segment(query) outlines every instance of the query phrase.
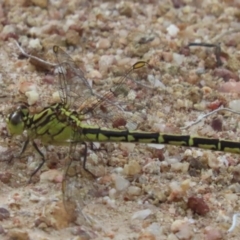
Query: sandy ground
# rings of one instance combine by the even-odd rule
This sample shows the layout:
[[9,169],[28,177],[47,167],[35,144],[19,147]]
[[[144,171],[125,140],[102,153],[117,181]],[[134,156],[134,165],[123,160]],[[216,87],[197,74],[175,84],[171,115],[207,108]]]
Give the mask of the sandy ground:
[[[58,89],[58,79],[54,71],[57,61],[52,50],[53,45],[59,45],[67,52],[82,70],[94,89],[99,89],[100,94],[111,87],[120,76],[124,76],[134,63],[140,60],[147,61],[149,65],[143,70],[147,81],[145,86],[133,89],[124,100],[131,115],[125,120],[141,119],[137,129],[172,134],[187,134],[213,138],[220,138],[238,142],[240,137],[238,120],[240,116],[225,111],[219,112],[186,129],[181,129],[192,123],[205,114],[220,107],[227,107],[239,112],[239,52],[240,46],[239,27],[240,1],[196,1],[166,1],[88,1],[72,0],[66,1],[26,0],[16,1],[6,0],[0,3],[0,109],[1,113],[0,174],[0,239],[75,239],[142,239],[180,240],[195,239],[217,240],[224,239],[239,239],[240,223],[229,233],[233,215],[239,212],[240,174],[239,155],[175,146],[123,143],[111,143],[101,146],[96,143],[96,147],[104,147],[102,151],[88,150],[88,166],[99,178],[93,179],[82,172],[79,162],[74,161],[70,170],[79,173],[66,182],[64,200],[62,190],[63,173],[69,159],[69,146],[42,146],[41,141],[35,140],[48,161],[28,184],[30,175],[39,164],[40,158],[31,146],[19,157],[27,132],[13,139],[7,132],[5,120],[8,114],[14,112],[21,102],[28,102],[31,113],[38,113],[42,108],[59,100]],[[85,123],[108,127],[113,123],[119,127],[123,120],[120,109],[113,105],[107,105],[112,114],[107,118],[99,119],[87,119]],[[84,97],[83,90],[74,83],[70,87],[78,95],[74,104],[78,110],[85,107],[82,103]],[[25,53],[36,56],[44,60],[44,64],[24,56],[16,42],[20,44]],[[215,47],[187,46],[193,42],[215,43]],[[81,147],[77,146],[74,152],[74,158],[83,153]],[[72,198],[77,205],[76,211],[72,213]],[[129,75],[130,86],[135,75]]]

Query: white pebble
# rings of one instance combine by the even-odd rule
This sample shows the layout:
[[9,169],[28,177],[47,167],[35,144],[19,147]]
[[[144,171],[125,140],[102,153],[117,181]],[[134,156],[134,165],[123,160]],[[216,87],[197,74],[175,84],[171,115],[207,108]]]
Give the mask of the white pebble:
[[60,95],[59,91],[57,91],[52,94],[52,98],[54,102],[60,102],[61,101],[60,96]]
[[28,99],[28,104],[31,105],[35,104],[39,99],[39,95],[38,92],[33,90],[34,91],[27,91],[25,94]]
[[39,39],[31,39],[29,42],[29,48],[34,49],[38,51],[41,51],[42,50],[42,46]]
[[117,191],[122,191],[126,189],[129,185],[130,184],[129,181],[124,178],[120,176],[116,175],[114,179],[115,183],[115,187]]
[[134,213],[132,217],[132,220],[136,219],[140,219],[144,220],[145,219],[150,215],[152,214],[152,211],[149,209],[144,209],[146,210],[141,210]]
[[130,186],[128,189],[128,194],[132,196],[136,196],[140,195],[141,191],[141,188],[140,188],[136,186]]
[[168,34],[172,37],[176,36],[179,31],[179,29],[176,25],[172,24],[168,26],[167,29]]
[[113,188],[109,190],[109,196],[111,199],[115,199],[116,195],[117,192],[115,188]]
[[232,110],[240,112],[240,100],[232,100],[231,102],[230,100],[229,106]]
[[113,65],[114,61],[115,63],[115,56],[113,55],[104,55],[100,57],[99,62],[99,69],[101,73],[105,73],[108,72],[110,66]]
[[173,58],[174,64],[175,62],[178,66],[181,65],[184,61],[184,56],[180,54],[174,53],[173,54]]

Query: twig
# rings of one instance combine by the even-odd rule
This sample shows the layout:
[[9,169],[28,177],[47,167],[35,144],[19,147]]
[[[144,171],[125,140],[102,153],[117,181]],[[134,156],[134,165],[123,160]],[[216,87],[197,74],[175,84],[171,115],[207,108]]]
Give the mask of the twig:
[[237,222],[237,217],[239,217],[240,215],[240,213],[237,213],[233,215],[232,220],[232,224],[230,228],[228,229],[227,233],[229,233],[233,231],[236,226]]
[[228,111],[232,113],[234,113],[240,115],[240,112],[235,111],[229,108],[220,108],[222,107],[219,108],[214,110],[198,118],[199,119],[194,122],[186,126],[181,128],[183,130],[187,129],[192,126],[195,125],[200,122],[205,118],[217,112],[222,111]]
[[221,52],[221,48],[220,43],[213,44],[205,43],[190,43],[189,42],[188,47],[195,46],[201,46],[210,47],[214,47],[214,51],[217,63],[217,67],[219,67],[223,64],[222,63],[220,56]]
[[19,45],[19,44],[15,39],[15,43],[20,51],[23,55],[24,56],[28,58],[29,58],[35,62],[39,63],[39,65],[52,68],[53,66],[54,68],[57,67],[57,64],[54,64],[46,61],[42,59],[35,56],[29,54],[25,52],[23,48]]

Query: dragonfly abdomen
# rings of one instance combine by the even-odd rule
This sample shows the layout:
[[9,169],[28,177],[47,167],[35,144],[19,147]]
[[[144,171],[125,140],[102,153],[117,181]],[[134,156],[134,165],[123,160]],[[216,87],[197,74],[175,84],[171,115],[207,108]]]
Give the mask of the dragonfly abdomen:
[[148,132],[134,131],[111,129],[100,128],[83,125],[81,130],[82,134],[81,140],[84,141],[109,142],[118,142],[153,143],[173,145],[177,146],[194,147],[203,149],[207,149],[211,150],[228,152],[240,154],[240,142],[235,142],[217,139],[215,139],[186,135],[164,134],[156,132]]

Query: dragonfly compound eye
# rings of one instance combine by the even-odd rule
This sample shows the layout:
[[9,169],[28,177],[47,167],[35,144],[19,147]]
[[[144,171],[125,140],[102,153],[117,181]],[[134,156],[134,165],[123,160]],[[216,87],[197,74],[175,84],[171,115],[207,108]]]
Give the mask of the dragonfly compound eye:
[[8,116],[7,121],[7,126],[8,130],[11,135],[21,135],[24,130],[24,124],[23,119],[24,115],[22,111],[16,111],[14,112]]
[[21,124],[22,120],[23,114],[20,112],[16,112],[12,113],[9,117],[9,121],[10,121],[12,125],[17,126],[20,122]]

